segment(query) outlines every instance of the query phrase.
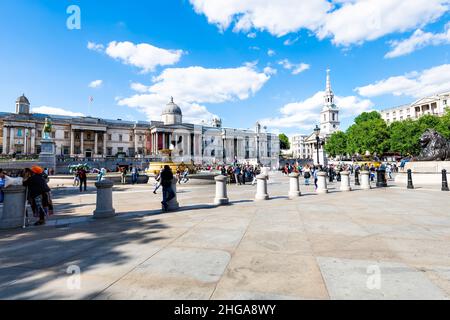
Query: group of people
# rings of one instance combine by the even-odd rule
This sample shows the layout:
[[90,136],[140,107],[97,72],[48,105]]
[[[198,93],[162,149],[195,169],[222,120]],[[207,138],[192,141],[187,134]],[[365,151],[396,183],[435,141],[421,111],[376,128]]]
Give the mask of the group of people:
[[[21,175],[23,179],[22,182],[23,186],[26,187],[26,199],[27,203],[24,204],[24,211],[28,216],[28,203],[35,217],[39,219],[35,224],[35,226],[45,225],[46,221],[46,217],[53,215],[54,211],[51,193],[51,190],[48,185],[49,181],[49,171],[38,166],[31,166],[33,167],[24,169]],[[6,185],[7,174],[0,168],[0,188],[3,189]],[[2,190],[0,193],[0,203],[3,202],[4,196]]]
[[220,170],[222,175],[226,176],[228,184],[244,185],[248,182],[254,185],[256,182],[256,178],[261,172],[260,166],[256,166],[248,164],[241,165],[237,164],[232,165],[227,165],[219,166],[218,170]]

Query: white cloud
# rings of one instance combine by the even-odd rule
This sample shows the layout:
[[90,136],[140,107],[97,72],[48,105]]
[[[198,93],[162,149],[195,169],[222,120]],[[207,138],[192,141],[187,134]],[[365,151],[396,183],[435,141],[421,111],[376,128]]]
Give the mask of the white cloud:
[[103,80],[94,80],[96,81],[92,81],[89,85],[90,88],[98,88],[102,86],[103,84]]
[[69,116],[78,117],[82,117],[85,115],[83,114],[70,111],[60,108],[51,107],[47,106],[40,106],[42,107],[37,107],[32,109],[32,112],[35,113],[52,115]]
[[287,39],[282,43],[286,46],[290,46],[296,43],[300,38],[301,37],[297,37],[295,38],[289,38]]
[[90,50],[98,52],[103,52],[105,48],[104,45],[95,43],[93,42],[88,42],[87,48]]
[[420,29],[415,31],[411,36],[411,37],[402,41],[393,41],[391,44],[392,50],[385,55],[385,58],[394,58],[409,54],[415,51],[423,48],[429,46],[436,46],[446,44],[450,44],[450,23],[445,26],[445,32],[436,34],[428,32],[424,32]]
[[278,62],[278,64],[282,66],[284,69],[291,70],[291,72],[293,75],[297,75],[309,69],[310,69],[310,65],[305,63],[301,63],[297,64],[291,62],[287,59],[284,59]]
[[297,0],[249,0],[245,1],[237,0],[190,0],[196,12],[206,16],[209,23],[216,24],[222,31],[233,25],[234,32],[248,32],[252,30],[267,31],[273,35],[279,37],[306,29],[317,35],[321,39],[330,37],[335,44],[347,46],[353,44],[359,44],[367,41],[374,40],[391,33],[408,31],[424,26],[437,20],[449,9],[449,0],[309,0],[305,1]]
[[450,64],[445,64],[424,70],[420,72],[412,72],[404,75],[391,77],[366,86],[356,88],[355,90],[362,96],[369,97],[373,97],[385,95],[404,96],[419,98],[450,90]]
[[257,34],[254,32],[250,32],[252,33],[248,33],[247,36],[249,38],[253,39],[257,37]]
[[209,69],[201,67],[177,68],[172,68],[166,69],[158,76],[153,78],[153,82],[150,86],[134,83],[131,84],[132,88],[140,93],[130,97],[119,100],[119,105],[137,108],[146,113],[149,118],[155,120],[159,120],[163,108],[171,96],[175,97],[176,102],[182,108],[184,117],[186,121],[198,123],[202,120],[210,120],[214,115],[208,111],[206,107],[200,104],[209,103],[219,103],[247,99],[259,91],[270,78],[270,73],[258,72],[255,68],[254,64],[250,63],[241,67],[224,69]]
[[[303,101],[291,103],[284,106],[280,109],[280,115],[276,117],[268,118],[261,120],[261,123],[272,129],[275,128],[296,128],[301,129],[307,132],[313,129],[320,119],[320,113],[324,104],[324,96],[325,92],[321,91]],[[368,111],[374,106],[371,100],[366,99],[362,99],[356,96],[343,96],[345,97],[335,96],[336,104],[340,110],[340,118],[343,119],[352,117],[358,115],[363,112]]]
[[271,57],[275,56],[276,54],[276,52],[274,50],[270,49],[269,49],[267,53],[268,56]]

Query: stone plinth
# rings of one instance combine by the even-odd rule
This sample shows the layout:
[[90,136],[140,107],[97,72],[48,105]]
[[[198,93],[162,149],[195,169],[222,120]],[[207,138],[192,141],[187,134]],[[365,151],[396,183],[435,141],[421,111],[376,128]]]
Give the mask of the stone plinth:
[[168,202],[168,210],[171,211],[175,211],[179,209],[179,204],[177,200],[177,180],[174,178],[172,181],[172,189],[175,195],[175,196],[172,200]]
[[361,171],[360,175],[360,179],[361,189],[365,190],[369,190],[371,189],[370,180],[370,172],[368,171]]
[[218,175],[220,176],[215,177],[216,185],[216,193],[214,203],[216,205],[224,205],[229,204],[229,199],[227,195],[227,184],[226,186],[227,181],[227,177],[223,175]]
[[95,183],[97,190],[96,210],[94,212],[94,218],[99,219],[114,217],[116,214],[115,210],[113,207],[113,196],[112,194],[113,182],[108,180],[103,180]]
[[55,142],[51,139],[44,139],[42,140],[41,141],[41,152],[39,156],[39,162],[45,167],[49,168],[56,169],[56,149]]
[[290,184],[289,199],[293,200],[301,196],[300,185],[299,180],[299,176],[301,176],[297,173],[291,173],[289,176]]
[[3,211],[0,217],[0,229],[10,229],[22,227],[24,222],[25,206],[25,200],[26,196],[25,194],[26,188],[22,186],[10,186],[10,187],[3,189],[4,195]]
[[319,172],[317,175],[317,180],[318,178],[317,185],[318,186],[316,192],[319,194],[326,194],[329,192],[327,186],[327,173],[325,172]]
[[350,172],[346,171],[344,171],[340,173],[341,175],[341,183],[340,190],[344,192],[348,192],[352,190],[350,184]]
[[257,179],[257,191],[255,199],[258,201],[267,200],[269,199],[269,196],[267,188],[267,184],[268,176],[264,174],[261,174],[256,177]]
[[406,185],[408,181],[407,170],[411,170],[414,178],[414,183],[418,185],[442,185],[442,170],[447,170],[447,172],[450,172],[450,161],[430,161],[428,162],[422,161],[420,162],[410,162],[406,164],[404,170],[398,173],[395,178],[395,182]]

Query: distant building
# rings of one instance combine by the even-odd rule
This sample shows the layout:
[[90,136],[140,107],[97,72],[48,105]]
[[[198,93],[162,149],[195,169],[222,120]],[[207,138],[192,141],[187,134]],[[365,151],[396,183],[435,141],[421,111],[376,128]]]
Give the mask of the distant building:
[[398,107],[387,109],[380,111],[381,116],[385,120],[387,124],[398,121],[409,119],[415,120],[418,119],[424,115],[432,115],[441,116],[445,114],[446,107],[450,106],[450,92],[447,92],[423,98],[420,99],[411,104],[403,105]]
[[313,151],[310,145],[306,143],[306,141],[308,137],[307,135],[295,135],[291,137],[290,138],[290,143],[291,147],[290,151],[295,159],[312,159],[313,157]]
[[34,155],[40,153],[45,118],[51,118],[53,126],[52,138],[55,142],[57,155],[75,158],[99,158],[123,156],[132,157],[136,156],[157,158],[166,156],[169,149],[175,161],[202,163],[243,162],[257,162],[274,167],[278,165],[280,150],[280,143],[278,135],[267,133],[258,123],[254,131],[222,127],[222,121],[217,118],[213,119],[211,125],[197,125],[183,122],[183,115],[180,107],[174,103],[173,98],[163,109],[161,121],[137,122],[119,120],[111,120],[89,117],[75,117],[39,114],[31,113],[29,100],[23,95],[17,99],[15,113],[0,113],[0,154],[7,155],[19,154],[24,155]]

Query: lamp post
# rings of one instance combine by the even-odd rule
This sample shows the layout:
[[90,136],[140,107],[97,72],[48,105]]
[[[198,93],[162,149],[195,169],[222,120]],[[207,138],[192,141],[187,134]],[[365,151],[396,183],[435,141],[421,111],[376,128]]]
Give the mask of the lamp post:
[[316,144],[317,150],[317,164],[320,165],[320,156],[319,152],[320,146],[320,129],[318,125],[316,125],[316,129],[315,127],[314,132],[316,136],[316,140],[317,146]]
[[225,148],[226,138],[226,129],[223,129],[222,132],[223,148],[223,162],[225,166],[226,164],[226,152]]
[[260,138],[261,126],[259,122],[257,122],[256,127],[257,145],[257,164],[259,167],[260,163]]

